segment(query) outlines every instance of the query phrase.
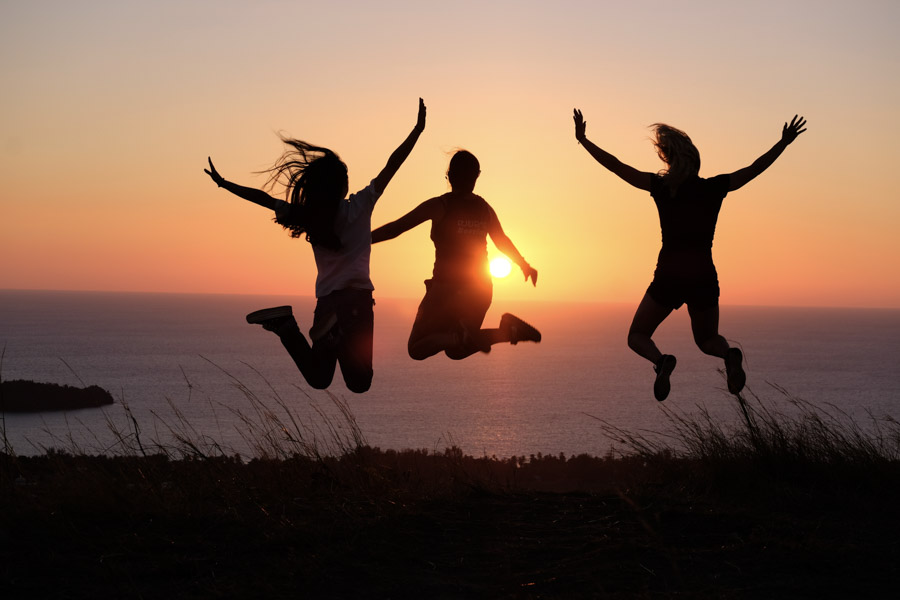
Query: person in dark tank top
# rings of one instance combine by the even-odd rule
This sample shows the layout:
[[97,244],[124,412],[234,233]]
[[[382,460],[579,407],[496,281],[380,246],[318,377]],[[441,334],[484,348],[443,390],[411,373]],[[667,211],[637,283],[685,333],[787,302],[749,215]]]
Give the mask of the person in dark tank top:
[[652,339],[653,332],[671,312],[687,304],[695,343],[704,353],[724,359],[728,390],[735,395],[742,391],[746,380],[741,349],[730,346],[718,330],[719,316],[719,283],[712,256],[712,245],[719,211],[726,194],[740,188],[768,168],[805,129],[806,119],[796,116],[784,125],[780,141],[749,166],[734,172],[707,179],[699,177],[700,155],[688,135],[679,129],[660,123],[653,125],[656,136],[654,146],[667,168],[658,174],[638,171],[597,146],[586,138],[586,123],[580,110],[574,109],[575,138],[599,163],[634,187],[650,192],[658,211],[662,235],[662,245],[653,279],[636,311],[628,335],[628,345],[636,353],[653,363],[655,371],[654,396],[662,402],[670,392],[670,376],[676,365],[676,358],[659,350]]
[[427,200],[399,219],[372,231],[372,244],[392,239],[426,221],[431,221],[431,236],[435,249],[435,260],[431,279],[425,281],[426,293],[418,309],[408,343],[408,353],[413,359],[422,360],[442,352],[452,359],[459,360],[478,352],[489,352],[493,344],[525,341],[540,342],[541,335],[539,331],[513,314],[502,314],[498,328],[483,330],[482,325],[492,299],[492,282],[488,267],[487,240],[488,235],[496,247],[521,268],[526,280],[536,285],[538,272],[528,264],[504,232],[495,212],[485,200],[474,193],[475,182],[480,174],[480,165],[476,157],[468,151],[460,150],[451,159],[447,175],[451,188],[451,192]]

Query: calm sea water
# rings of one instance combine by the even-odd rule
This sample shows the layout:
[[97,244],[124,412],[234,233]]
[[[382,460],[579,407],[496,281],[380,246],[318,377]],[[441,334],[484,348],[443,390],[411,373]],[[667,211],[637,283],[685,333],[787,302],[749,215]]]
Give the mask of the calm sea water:
[[[246,419],[266,421],[248,398],[249,392],[277,412],[276,394],[310,427],[321,427],[324,412],[330,423],[341,423],[327,394],[309,389],[274,335],[244,323],[244,314],[261,307],[292,303],[302,327],[310,322],[314,301],[310,298],[238,296],[0,291],[0,346],[5,348],[0,374],[3,379],[27,379],[73,385],[96,384],[108,389],[118,401],[114,407],[57,413],[5,415],[6,436],[17,453],[28,454],[73,443],[91,452],[103,452],[115,442],[113,430],[127,425],[121,403],[128,403],[144,438],[166,439],[169,429],[189,426],[188,437],[208,436],[227,449],[249,455]],[[439,356],[420,363],[409,359],[404,349],[416,307],[416,300],[376,299],[375,382],[363,396],[347,392],[337,372],[331,391],[348,405],[368,443],[383,448],[441,449],[454,443],[469,454],[507,456],[537,453],[604,454],[611,446],[595,416],[625,430],[667,430],[667,417],[652,395],[652,366],[629,351],[624,343],[634,306],[614,305],[516,303],[492,308],[485,326],[495,326],[502,311],[514,312],[542,329],[543,343],[495,346],[493,352],[457,362]],[[870,414],[900,416],[900,310],[722,307],[722,334],[742,344],[747,362],[748,387],[765,400],[780,404],[785,399],[771,384],[784,388],[792,395],[822,406],[832,405],[864,423]],[[689,413],[705,408],[717,419],[736,418],[734,399],[725,391],[718,360],[701,354],[692,343],[686,311],[681,310],[663,324],[656,338],[662,349],[679,357],[667,406]]]

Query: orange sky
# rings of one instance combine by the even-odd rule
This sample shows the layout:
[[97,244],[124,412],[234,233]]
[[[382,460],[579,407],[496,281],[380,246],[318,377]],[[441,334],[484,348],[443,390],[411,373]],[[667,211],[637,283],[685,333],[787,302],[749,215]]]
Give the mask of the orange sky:
[[[759,2],[730,8],[719,2],[632,2],[614,9],[597,2],[402,2],[179,2],[5,3],[0,11],[0,119],[0,288],[238,293],[313,294],[314,270],[309,246],[284,234],[266,211],[217,189],[202,172],[208,154],[226,178],[250,186],[264,183],[254,172],[270,165],[281,153],[278,131],[335,149],[349,165],[352,188],[365,186],[414,124],[418,96],[429,105],[426,131],[374,211],[374,226],[398,217],[419,202],[447,190],[444,174],[451,150],[463,146],[479,156],[483,173],[476,190],[493,205],[512,240],[541,274],[535,289],[517,271],[496,285],[495,298],[636,303],[649,283],[659,247],[658,221],[650,195],[628,187],[597,164],[573,139],[572,107],[583,109],[592,141],[643,171],[660,169],[646,126],[661,120],[688,131],[702,154],[704,177],[745,167],[778,140],[782,123],[798,112],[809,118],[809,128],[764,175],[725,199],[714,248],[725,304],[870,306],[900,307],[900,204],[893,180],[900,132],[900,44],[894,30],[900,19],[897,2]],[[425,226],[373,248],[372,277],[380,296],[418,297],[431,268],[433,250]]]

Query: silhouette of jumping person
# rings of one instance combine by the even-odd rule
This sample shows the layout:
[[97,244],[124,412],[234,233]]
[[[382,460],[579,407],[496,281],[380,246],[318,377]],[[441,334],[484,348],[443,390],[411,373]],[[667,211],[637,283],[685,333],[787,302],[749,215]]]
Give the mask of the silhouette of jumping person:
[[658,174],[638,171],[597,146],[586,138],[586,124],[580,110],[574,109],[575,138],[602,165],[629,184],[650,193],[658,209],[662,233],[662,245],[653,279],[636,311],[628,335],[628,345],[635,352],[653,363],[656,372],[654,395],[658,401],[665,400],[670,390],[670,376],[676,365],[675,356],[661,353],[651,338],[655,330],[672,311],[687,303],[695,343],[704,353],[724,359],[729,392],[737,394],[744,388],[746,377],[742,364],[743,357],[740,349],[729,346],[725,338],[719,334],[719,288],[717,274],[712,257],[712,244],[719,210],[727,193],[739,189],[767,169],[798,136],[805,131],[806,120],[795,115],[789,124],[785,122],[780,140],[749,166],[734,172],[707,179],[699,177],[700,154],[685,132],[664,124],[654,124],[655,136],[654,145],[666,168]]
[[494,343],[540,342],[542,336],[537,329],[512,314],[503,314],[498,329],[481,329],[482,324],[492,300],[492,282],[488,267],[486,238],[488,234],[495,246],[521,268],[527,282],[529,277],[536,286],[538,272],[528,264],[503,230],[495,212],[487,202],[473,191],[481,168],[476,157],[468,151],[459,150],[451,159],[447,175],[451,188],[450,192],[425,201],[404,216],[372,231],[372,242],[377,243],[394,238],[426,221],[431,221],[431,236],[436,251],[432,278],[425,281],[426,293],[420,304],[408,341],[408,353],[414,360],[423,360],[440,352],[455,360],[463,359],[479,351],[488,353]]
[[278,200],[262,190],[241,186],[225,180],[216,170],[210,158],[207,173],[217,185],[242,198],[275,211],[275,222],[289,230],[292,237],[304,237],[311,244],[317,269],[315,292],[317,300],[309,342],[300,331],[290,306],[267,308],[247,314],[247,321],[277,334],[309,385],[317,389],[327,388],[331,384],[337,362],[348,389],[356,393],[368,391],[373,375],[373,285],[370,278],[371,216],[375,204],[392,178],[408,156],[425,127],[426,107],[420,97],[417,121],[411,133],[391,155],[382,171],[363,189],[348,196],[348,168],[333,151],[291,138],[281,138],[288,148],[272,168],[266,171],[271,176],[267,186],[284,185],[286,201]]

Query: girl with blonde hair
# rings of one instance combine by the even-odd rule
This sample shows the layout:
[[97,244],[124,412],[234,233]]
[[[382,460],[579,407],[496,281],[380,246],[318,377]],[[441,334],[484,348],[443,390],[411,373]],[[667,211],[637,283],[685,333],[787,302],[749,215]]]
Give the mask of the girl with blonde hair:
[[789,124],[785,122],[780,140],[749,166],[734,172],[706,179],[699,176],[700,154],[685,132],[665,124],[654,124],[656,151],[667,167],[658,174],[638,171],[597,146],[586,138],[586,123],[580,110],[574,109],[575,138],[600,164],[632,186],[650,192],[658,210],[662,234],[662,245],[653,279],[636,311],[628,335],[628,345],[635,352],[653,363],[656,372],[654,395],[660,402],[669,395],[670,377],[676,365],[676,358],[659,350],[651,338],[655,330],[671,312],[687,304],[695,343],[704,353],[724,359],[728,390],[735,395],[742,390],[746,380],[741,349],[731,346],[719,332],[719,283],[712,256],[712,244],[719,211],[726,194],[740,188],[766,170],[805,129],[806,120],[795,115]]

